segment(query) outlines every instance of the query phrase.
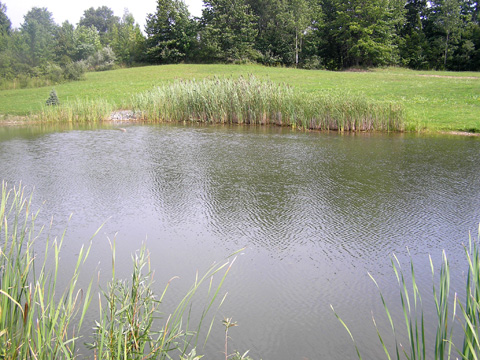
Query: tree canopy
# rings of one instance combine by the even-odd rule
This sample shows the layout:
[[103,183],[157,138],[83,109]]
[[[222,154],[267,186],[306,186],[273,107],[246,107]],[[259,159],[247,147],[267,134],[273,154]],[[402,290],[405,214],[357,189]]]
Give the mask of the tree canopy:
[[183,0],[156,0],[156,12],[147,15],[144,33],[127,10],[121,18],[106,6],[86,9],[76,25],[65,22],[59,26],[54,22],[53,15],[47,8],[33,7],[24,17],[24,21],[18,29],[13,29],[6,12],[7,5],[0,1],[0,82],[27,77],[56,80],[80,78],[85,69],[109,69],[116,63],[129,66],[138,63],[160,64],[186,62],[258,62],[266,65],[338,70],[352,67],[403,66],[415,69],[480,70],[480,8],[477,0],[205,0],[202,17],[193,18]]

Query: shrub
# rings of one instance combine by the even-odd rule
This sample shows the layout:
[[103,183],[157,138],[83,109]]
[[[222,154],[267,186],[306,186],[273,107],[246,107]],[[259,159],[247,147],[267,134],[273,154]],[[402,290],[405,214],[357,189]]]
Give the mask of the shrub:
[[310,57],[305,60],[302,67],[305,69],[313,70],[324,69],[324,67],[322,63],[322,59],[319,56],[315,55]]
[[50,63],[45,67],[44,72],[44,77],[49,80],[53,83],[59,83],[63,81],[64,79],[63,69],[58,65],[56,64]]
[[109,70],[113,68],[116,60],[116,56],[114,52],[111,48],[107,46],[88,57],[87,62],[88,67],[96,71],[102,71]]
[[60,104],[58,103],[60,103],[56,92],[55,89],[51,89],[53,90],[51,91],[49,97],[46,102],[46,105],[49,106],[55,106]]
[[80,80],[84,79],[84,75],[87,69],[87,64],[83,61],[78,61],[76,62],[72,62],[66,65],[66,66],[64,70],[64,76],[66,80]]

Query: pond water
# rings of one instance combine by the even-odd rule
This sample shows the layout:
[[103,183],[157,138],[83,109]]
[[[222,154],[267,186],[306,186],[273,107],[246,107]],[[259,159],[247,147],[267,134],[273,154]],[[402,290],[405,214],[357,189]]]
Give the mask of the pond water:
[[[104,221],[83,275],[88,279],[100,271],[108,276],[111,255],[108,238],[116,240],[118,274],[126,278],[131,270],[130,255],[144,243],[150,251],[159,293],[172,276],[181,276],[171,284],[165,304],[166,313],[194,281],[195,271],[204,272],[213,261],[221,261],[243,246],[222,289],[228,296],[219,310],[207,346],[198,350],[210,359],[223,359],[224,335],[221,319],[229,316],[240,325],[230,329],[229,350],[248,351],[256,359],[351,359],[356,357],[351,339],[330,308],[330,303],[349,326],[365,359],[385,358],[372,321],[372,312],[389,343],[388,327],[378,291],[367,272],[374,276],[392,308],[395,321],[402,322],[396,279],[390,264],[392,252],[396,254],[406,270],[411,256],[414,262],[427,316],[433,314],[429,257],[439,267],[442,249],[446,251],[452,266],[452,292],[462,292],[465,263],[462,243],[468,243],[469,230],[476,237],[480,220],[480,139],[447,135],[307,133],[269,127],[177,126],[168,125],[142,126],[131,125],[123,132],[113,127],[65,130],[4,128],[0,131],[0,177],[12,186],[21,183],[34,193],[35,207],[42,207],[39,222],[48,223],[53,216],[53,232],[59,233],[68,225],[62,258],[66,265],[73,262],[81,244],[86,243]],[[433,335],[434,327],[428,326],[427,335]]]

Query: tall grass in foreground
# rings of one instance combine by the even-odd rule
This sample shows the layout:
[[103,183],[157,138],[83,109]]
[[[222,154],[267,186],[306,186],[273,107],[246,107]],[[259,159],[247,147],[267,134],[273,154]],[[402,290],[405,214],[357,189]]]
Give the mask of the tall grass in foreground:
[[200,81],[190,80],[179,80],[133,97],[132,103],[135,110],[142,113],[145,120],[154,121],[162,121],[246,124],[269,124],[298,127],[306,129],[347,131],[368,131],[373,130],[394,131],[403,130],[404,113],[401,106],[393,103],[376,103],[367,101],[364,97],[356,96],[349,94],[323,95],[302,93],[285,84],[281,85],[268,81],[262,81],[252,76],[247,78],[241,77],[237,79],[227,78],[204,79]]
[[[87,338],[82,327],[87,313],[93,310],[90,306],[93,296],[92,281],[84,288],[79,288],[78,281],[81,268],[88,256],[91,247],[82,247],[70,281],[64,291],[57,286],[61,251],[65,232],[60,239],[50,239],[48,235],[43,237],[43,226],[39,230],[35,224],[38,212],[32,213],[32,197],[26,197],[22,187],[9,190],[6,184],[2,183],[0,207],[0,359],[71,359],[80,357],[78,343],[90,341],[88,345],[92,352],[87,359],[161,359],[177,357],[189,358],[188,351],[196,348],[202,326],[215,303],[233,261],[214,265],[201,277],[197,276],[196,281],[171,315],[165,320],[160,311],[161,302],[168,288],[168,284],[159,298],[153,291],[153,274],[149,266],[148,252],[143,248],[133,256],[134,269],[130,281],[117,279],[115,275],[115,248],[112,244],[112,279],[99,294],[99,313],[91,339]],[[190,312],[193,298],[203,285],[209,288],[203,313],[195,327],[190,324]],[[213,276],[218,274],[221,279],[215,287]],[[206,340],[213,324],[214,315],[206,335]],[[44,255],[39,255],[38,246],[43,247]]]
[[[392,319],[391,310],[387,304],[383,295],[380,290],[380,295],[392,332],[394,343],[394,348],[389,348],[385,342],[386,334],[382,334],[373,319],[379,340],[385,353],[387,359],[433,359],[437,360],[452,359],[480,359],[480,260],[479,249],[480,231],[479,227],[479,238],[476,242],[469,237],[469,245],[464,247],[468,265],[465,302],[460,301],[456,293],[453,299],[453,304],[450,294],[450,267],[445,252],[442,252],[442,262],[439,275],[438,283],[432,285],[432,293],[435,306],[436,320],[436,334],[434,339],[427,338],[425,330],[427,326],[419,290],[416,283],[415,272],[412,260],[411,260],[409,273],[405,274],[397,257],[393,256],[392,261],[392,267],[399,285],[399,292],[406,333],[398,333],[398,327]],[[336,316],[348,332],[354,343],[358,358],[362,358],[353,336],[346,324],[334,310]],[[463,331],[463,340],[461,344],[453,342],[454,329],[458,330],[460,325]],[[435,277],[434,265],[430,257],[430,264],[433,280]],[[402,344],[399,340],[400,335],[407,341]],[[380,289],[374,278],[369,274],[376,286]],[[460,324],[454,327],[455,322]],[[406,285],[408,280],[411,285]]]
[[[78,260],[66,290],[62,293],[56,288],[59,265],[59,254],[64,238],[51,240],[47,234],[44,248],[45,254],[43,261],[36,258],[34,247],[43,230],[35,228],[35,220],[39,212],[31,213],[31,197],[26,198],[22,187],[7,191],[6,185],[2,183],[0,210],[0,355],[1,359],[34,359],[72,358],[75,352],[76,344],[90,298],[91,282],[85,290],[77,287],[80,266],[88,256],[89,248],[82,248],[78,256]],[[49,262],[54,264],[51,270],[47,270]]]

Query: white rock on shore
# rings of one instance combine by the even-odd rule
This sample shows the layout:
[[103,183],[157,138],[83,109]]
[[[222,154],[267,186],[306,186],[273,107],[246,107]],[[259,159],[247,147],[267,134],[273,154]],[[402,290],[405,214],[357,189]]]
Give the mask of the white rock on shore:
[[119,111],[115,111],[110,114],[110,120],[115,121],[125,121],[136,120],[139,118],[139,114],[131,110],[117,110]]

